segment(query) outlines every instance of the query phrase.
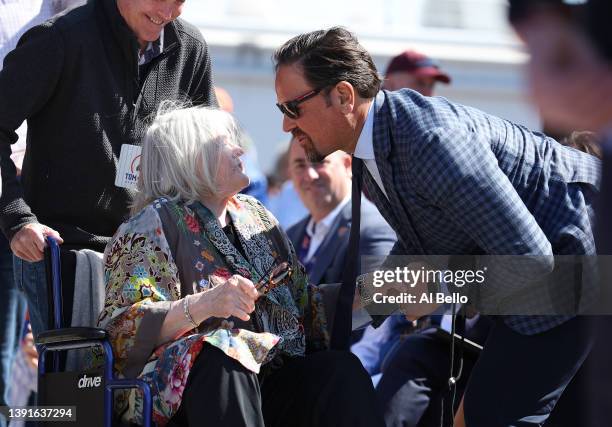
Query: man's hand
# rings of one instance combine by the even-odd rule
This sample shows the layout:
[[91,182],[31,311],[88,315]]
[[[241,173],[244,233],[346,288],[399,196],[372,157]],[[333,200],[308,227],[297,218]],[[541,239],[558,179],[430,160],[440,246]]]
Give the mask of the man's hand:
[[[403,274],[400,278],[395,274],[385,275],[382,284],[380,280],[384,277],[380,275],[378,285],[374,286],[374,277],[372,272],[358,277],[356,296],[353,302],[353,310],[365,305],[371,305],[374,314],[389,314],[397,307],[409,321],[413,321],[433,312],[441,305],[430,298],[420,298],[424,295],[430,296],[428,286],[423,277],[415,282],[406,283]],[[413,262],[405,266],[410,270],[425,271],[430,267],[420,262]],[[397,270],[393,267],[387,266],[386,270],[378,270],[393,272]],[[381,306],[376,307],[377,303]]]
[[405,316],[407,320],[412,321],[417,320],[434,312],[441,304],[434,302],[420,302],[422,296],[429,293],[428,287],[426,283],[422,281],[419,281],[412,287],[405,285],[407,284],[392,283],[385,286],[384,293],[388,296],[398,296],[402,294],[409,294],[414,296],[414,302],[410,303],[399,304],[399,308]]
[[49,236],[53,237],[61,244],[63,240],[58,232],[40,223],[30,223],[23,226],[12,238],[10,244],[11,249],[16,256],[26,261],[33,262],[43,260],[43,252],[46,244],[45,237]]

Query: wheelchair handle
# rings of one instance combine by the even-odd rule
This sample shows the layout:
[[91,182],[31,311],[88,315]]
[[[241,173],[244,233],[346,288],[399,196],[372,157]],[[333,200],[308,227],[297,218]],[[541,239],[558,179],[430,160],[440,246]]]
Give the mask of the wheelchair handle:
[[61,296],[61,262],[59,245],[56,239],[51,236],[46,236],[46,239],[50,254],[51,271],[52,289],[53,309],[54,329],[59,329],[63,326],[61,323],[61,309],[62,305]]
[[96,328],[72,328],[62,329],[61,318],[61,262],[59,245],[56,239],[51,236],[46,236],[46,241],[49,248],[51,269],[54,324],[55,331],[48,331],[43,333],[41,338],[44,343],[39,346],[39,376],[45,375],[45,358],[47,351],[53,351],[53,358],[54,372],[59,372],[59,351],[85,347],[91,345],[101,345],[105,352],[104,372],[105,379],[104,420],[105,427],[111,427],[113,416],[113,389],[139,388],[143,395],[143,406],[142,410],[144,427],[150,427],[152,423],[152,397],[150,387],[146,382],[140,379],[118,379],[113,377],[113,364],[114,360],[111,346],[104,331]]

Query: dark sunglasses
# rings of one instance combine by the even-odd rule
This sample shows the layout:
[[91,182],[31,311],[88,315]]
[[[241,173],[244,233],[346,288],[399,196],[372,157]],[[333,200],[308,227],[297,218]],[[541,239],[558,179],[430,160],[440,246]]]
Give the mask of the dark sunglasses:
[[277,103],[276,105],[283,114],[292,119],[296,119],[300,116],[298,105],[316,96],[325,87],[321,87],[310,91],[298,97],[293,100],[282,103]]
[[267,294],[269,291],[282,284],[283,280],[288,277],[291,277],[292,270],[287,261],[282,263],[273,268],[268,272],[262,278],[255,286],[258,291],[262,294]]

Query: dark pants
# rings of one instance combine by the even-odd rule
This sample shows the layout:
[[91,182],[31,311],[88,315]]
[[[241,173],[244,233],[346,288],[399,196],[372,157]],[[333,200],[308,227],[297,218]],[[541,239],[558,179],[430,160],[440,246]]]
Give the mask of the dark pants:
[[357,358],[348,352],[321,352],[304,357],[288,359],[283,366],[265,378],[261,384],[257,375],[247,369],[215,347],[205,344],[192,367],[179,410],[169,423],[170,427],[205,425],[209,427],[233,427],[241,426],[256,427],[319,426],[384,427],[370,379]]
[[585,324],[588,328],[584,330],[584,334],[595,334],[594,347],[589,355],[562,395],[546,423],[546,427],[610,427],[610,409],[612,405],[612,394],[609,389],[612,382],[612,344],[609,337],[612,330],[612,316],[589,316]]
[[[25,298],[22,292],[18,287],[14,279],[12,261],[13,256],[6,238],[0,234],[0,406],[5,406],[11,404],[8,401],[11,367],[19,345],[25,317],[26,305]],[[5,426],[7,421],[0,414],[0,427]]]
[[[452,401],[448,386],[448,380],[450,372],[450,341],[442,339],[434,327],[408,336],[390,351],[382,366],[383,375],[375,390],[382,407],[387,427],[440,427],[443,408],[445,416],[444,426],[449,426],[452,420],[450,406]],[[489,331],[490,321],[487,317],[479,317],[466,323],[466,338],[482,344]],[[457,408],[477,356],[472,352],[465,351],[462,372],[459,379],[453,406]]]
[[591,334],[585,333],[586,318],[576,317],[548,331],[531,336],[518,334],[506,326],[501,319],[497,319],[486,342],[485,347],[472,371],[465,393],[464,404],[466,425],[470,427],[530,427],[543,425],[566,387],[587,356],[592,344]]

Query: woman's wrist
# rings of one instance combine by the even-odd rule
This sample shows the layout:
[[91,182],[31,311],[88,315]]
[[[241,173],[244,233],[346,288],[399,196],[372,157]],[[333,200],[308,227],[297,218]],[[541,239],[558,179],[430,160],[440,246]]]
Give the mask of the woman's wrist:
[[195,294],[187,296],[190,298],[189,303],[189,310],[191,315],[196,323],[199,324],[211,317],[209,306],[209,302],[205,295],[204,296],[205,292]]
[[190,309],[190,295],[188,295],[183,298],[182,302],[182,306],[184,317],[193,328],[197,328],[198,327],[200,322],[196,322],[196,321],[193,316]]

